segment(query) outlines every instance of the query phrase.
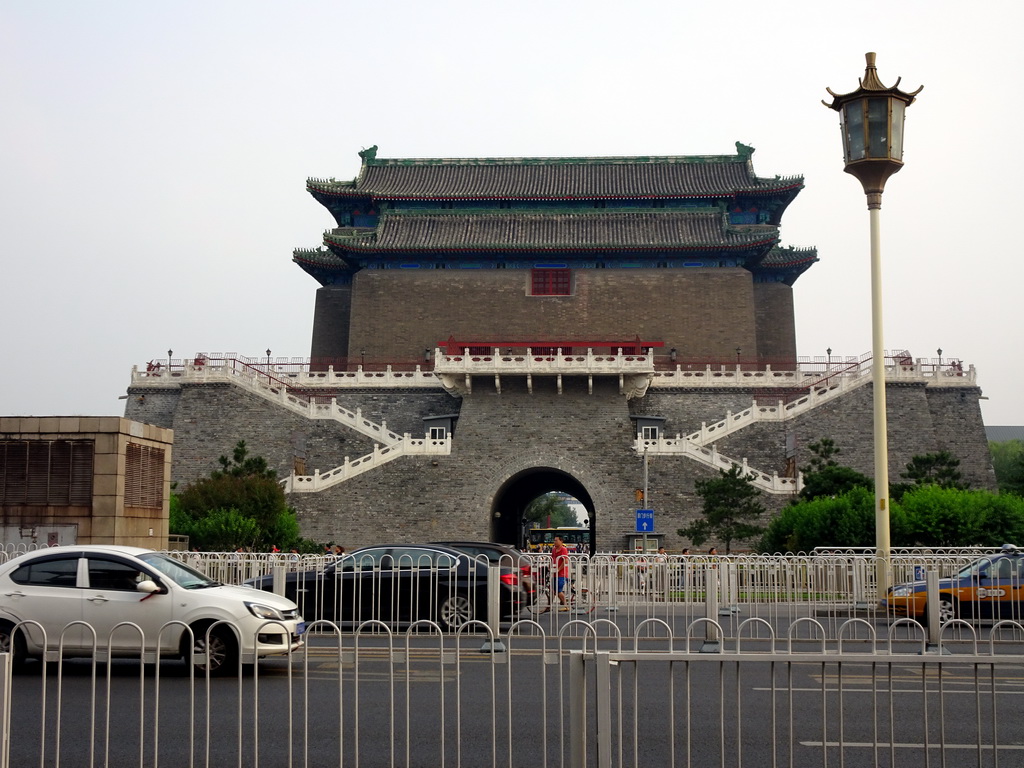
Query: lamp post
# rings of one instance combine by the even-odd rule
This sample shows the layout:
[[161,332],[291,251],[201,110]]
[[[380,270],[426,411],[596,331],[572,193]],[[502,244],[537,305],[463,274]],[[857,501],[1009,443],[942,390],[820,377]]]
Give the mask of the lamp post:
[[173,349],[168,349],[167,353],[168,357],[168,370],[170,370],[171,366],[171,361],[173,353]]
[[880,236],[880,209],[886,180],[902,168],[904,121],[905,111],[924,86],[911,93],[898,90],[899,78],[892,87],[885,87],[878,77],[875,64],[876,53],[870,52],[866,54],[866,70],[857,90],[846,94],[837,94],[826,88],[834,101],[824,104],[840,113],[840,126],[843,139],[845,171],[860,180],[867,199],[870,223],[872,333],[872,364],[876,555],[881,560],[877,588],[882,595],[888,589],[891,578],[888,465],[884,346],[883,341]]
[[941,348],[937,348],[937,352],[940,370],[941,369],[942,363],[942,354],[943,352]]
[[271,362],[271,355],[272,353],[270,348],[266,349],[267,362],[268,370],[269,370]]

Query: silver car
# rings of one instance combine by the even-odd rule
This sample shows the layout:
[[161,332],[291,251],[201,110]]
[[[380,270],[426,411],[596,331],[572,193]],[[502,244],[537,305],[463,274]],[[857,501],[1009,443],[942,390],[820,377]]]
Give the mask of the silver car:
[[145,650],[148,658],[179,657],[194,663],[198,672],[214,675],[236,671],[239,659],[247,663],[264,656],[285,654],[302,647],[304,626],[295,603],[279,595],[219,583],[165,554],[135,547],[97,546],[54,547],[19,556],[0,566],[0,652],[12,652],[15,667],[63,644],[63,656],[137,657]]

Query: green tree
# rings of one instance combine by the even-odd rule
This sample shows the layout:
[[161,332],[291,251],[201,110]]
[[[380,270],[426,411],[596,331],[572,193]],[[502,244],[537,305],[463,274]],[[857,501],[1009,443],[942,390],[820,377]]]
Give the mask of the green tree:
[[806,501],[824,497],[837,497],[855,488],[866,488],[873,491],[874,484],[871,478],[851,468],[839,464],[835,457],[841,453],[841,449],[829,438],[822,438],[818,441],[807,446],[813,456],[807,465],[800,468],[802,475],[802,488],[798,495],[800,500]]
[[1024,442],[1016,440],[999,442],[990,442],[989,445],[998,487],[1001,492],[1024,496]]
[[[759,551],[767,553],[789,553],[810,551],[817,547],[851,547],[872,546],[875,541],[874,496],[872,490],[862,487],[854,487],[833,496],[824,496],[797,502],[785,507],[769,524],[757,545]],[[903,524],[898,513],[891,509],[891,527],[898,528]]]
[[531,523],[538,523],[540,527],[576,527],[580,524],[572,507],[568,505],[560,494],[552,492],[541,495],[530,502],[523,514],[524,521]]
[[191,545],[204,549],[225,551],[243,547],[267,551],[273,544],[286,549],[296,545],[299,539],[299,528],[294,510],[288,507],[283,489],[263,458],[249,456],[244,440],[234,447],[232,458],[221,456],[218,461],[220,469],[188,486],[171,500],[171,532],[189,535]]
[[734,464],[729,471],[719,470],[719,477],[696,480],[695,491],[702,499],[702,518],[677,531],[678,535],[690,539],[696,547],[713,538],[723,542],[728,554],[732,542],[748,540],[763,532],[763,527],[755,523],[766,511],[757,499],[761,492],[752,486],[749,481],[753,476],[744,475],[742,468]]
[[916,488],[905,495],[900,503],[908,522],[909,538],[899,542],[894,535],[894,544],[911,546],[998,546],[1004,543],[1019,543],[1024,535],[1024,499],[1010,495],[1005,496],[984,491],[976,491],[928,485]]
[[906,466],[906,471],[899,476],[911,481],[916,485],[937,485],[944,488],[953,488],[966,489],[970,483],[965,483],[959,470],[960,460],[947,451],[942,451],[914,456]]
[[837,466],[838,462],[833,457],[841,453],[841,450],[831,438],[820,438],[819,440],[808,445],[808,449],[811,453],[812,457],[807,465],[799,469],[805,474],[819,471],[828,466]]
[[[944,487],[933,485],[910,486],[899,503],[893,502],[890,509],[891,545],[899,547],[932,546],[993,546],[1024,541],[1024,498],[1011,495]],[[800,501],[784,508],[769,525],[758,543],[758,550],[767,553],[809,551],[816,547],[875,546],[874,493],[867,488],[855,488],[835,497]]]

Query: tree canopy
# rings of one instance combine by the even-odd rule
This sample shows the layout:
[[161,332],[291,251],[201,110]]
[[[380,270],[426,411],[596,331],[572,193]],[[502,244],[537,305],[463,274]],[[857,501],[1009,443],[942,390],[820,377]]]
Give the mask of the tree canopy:
[[523,514],[524,521],[531,523],[538,523],[540,527],[576,527],[580,525],[575,512],[558,493],[551,492],[541,495],[530,502]]
[[[1024,542],[1024,499],[1011,495],[969,490],[958,469],[960,461],[947,450],[914,456],[900,475],[907,482],[890,485],[890,539],[892,546],[988,546]],[[876,545],[873,480],[850,468],[840,465],[835,458],[841,451],[831,439],[824,438],[808,446],[813,456],[808,465],[802,468],[804,486],[797,499],[772,520],[758,543],[758,549],[764,552],[787,552],[808,551],[816,547],[868,547]],[[1009,468],[1020,454],[1007,451],[1005,466]],[[1024,459],[1021,459],[1021,479],[1024,480]],[[1011,469],[1003,477],[1013,477]]]
[[[892,501],[890,509],[890,538],[892,547],[996,546],[1024,541],[1024,498],[984,491],[943,487],[932,484],[910,487],[899,501]],[[784,508],[768,526],[756,547],[764,553],[809,551],[816,547],[868,547],[875,546],[874,496],[869,489],[855,488],[837,496],[798,502]]]
[[719,477],[696,480],[695,491],[702,499],[702,518],[677,531],[679,536],[690,539],[696,547],[711,539],[723,542],[728,554],[732,542],[749,540],[761,533],[764,528],[756,524],[766,510],[757,498],[762,493],[752,486],[740,466],[734,464],[729,471],[719,470]]
[[1024,496],[1024,442],[1016,440],[999,442],[990,442],[989,445],[998,487],[1001,492]]
[[874,484],[871,478],[849,467],[841,465],[834,457],[841,453],[841,449],[829,438],[823,438],[807,446],[812,455],[808,465],[800,468],[803,484],[798,498],[806,501],[824,497],[834,497],[856,488],[866,488],[873,491]]
[[283,549],[299,544],[299,528],[294,510],[287,506],[285,494],[276,477],[263,458],[250,456],[243,440],[234,447],[232,458],[221,456],[218,461],[221,468],[191,484],[172,498],[171,532],[190,536],[190,545],[213,551],[229,551],[241,547],[257,550],[268,550],[275,545]]

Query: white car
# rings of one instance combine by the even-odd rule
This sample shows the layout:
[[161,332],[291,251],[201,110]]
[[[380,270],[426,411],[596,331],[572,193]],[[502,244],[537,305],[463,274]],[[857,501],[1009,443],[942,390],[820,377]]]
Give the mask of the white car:
[[[197,672],[219,674],[236,671],[239,659],[249,663],[262,656],[286,654],[301,647],[304,625],[295,603],[276,594],[221,584],[165,554],[132,546],[58,546],[19,556],[0,566],[0,652],[12,652],[15,666],[23,665],[26,659],[44,656],[43,638],[36,621],[46,631],[46,650],[57,651],[63,638],[63,657],[105,655],[139,658],[143,640],[147,661],[156,657],[158,637],[160,657],[180,657],[195,664]],[[131,621],[136,627],[117,625]]]

